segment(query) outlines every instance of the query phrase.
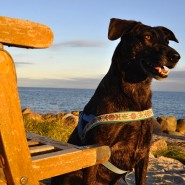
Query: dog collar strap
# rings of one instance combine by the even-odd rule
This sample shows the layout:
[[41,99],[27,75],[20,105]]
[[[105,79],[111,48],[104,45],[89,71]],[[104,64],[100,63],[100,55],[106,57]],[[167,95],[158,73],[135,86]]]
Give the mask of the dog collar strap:
[[[91,121],[89,120],[82,132],[81,137],[82,140],[85,139],[85,136],[88,131],[97,126],[104,124],[109,124],[116,123],[127,122],[143,120],[153,117],[154,114],[153,113],[152,109],[147,109],[149,110],[139,111],[133,111],[117,112],[115,113],[105,114],[95,117],[94,115],[94,117]],[[82,117],[83,120],[83,116],[87,117],[87,115],[83,114]]]
[[118,168],[108,161],[101,164],[111,171],[117,174],[124,174],[128,172],[129,171],[122,170]]

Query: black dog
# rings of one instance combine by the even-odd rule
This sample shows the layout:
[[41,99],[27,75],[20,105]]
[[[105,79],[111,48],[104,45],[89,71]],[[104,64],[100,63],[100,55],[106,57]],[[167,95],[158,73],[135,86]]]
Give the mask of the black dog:
[[[151,98],[151,89],[150,89],[152,78],[158,79],[165,79],[168,75],[169,69],[174,68],[181,56],[172,48],[168,45],[170,40],[178,42],[173,32],[163,26],[155,27],[146,26],[140,22],[116,19],[111,19],[109,28],[108,37],[111,40],[122,38],[115,51],[112,59],[112,63],[108,72],[99,85],[90,101],[84,108],[82,116],[90,117],[102,115],[111,113],[129,111],[137,111],[141,113],[145,110],[151,109],[152,105]],[[149,150],[152,134],[152,125],[150,117],[149,119],[110,124],[102,124],[95,127],[87,132],[82,144],[77,127],[69,139],[69,142],[77,145],[88,145],[97,143],[110,146],[111,150],[111,157],[109,161],[118,168],[122,170],[132,171],[132,169],[135,169],[135,180],[137,185],[144,185],[146,182],[146,177],[149,154]],[[52,185],[58,185],[60,184],[73,185],[81,184],[86,185],[112,185],[117,183],[124,175],[113,172],[102,165],[97,165],[83,170],[58,177],[52,179]],[[84,118],[84,124],[88,119],[90,118]]]

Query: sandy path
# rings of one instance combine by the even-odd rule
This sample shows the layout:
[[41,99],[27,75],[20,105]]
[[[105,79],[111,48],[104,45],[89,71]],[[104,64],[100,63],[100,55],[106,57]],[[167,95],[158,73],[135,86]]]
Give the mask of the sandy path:
[[[185,185],[185,165],[184,165],[178,161],[170,158],[162,157],[156,158],[152,155],[150,155],[150,160],[148,168],[147,181],[147,185]],[[128,179],[129,185],[134,185],[134,174],[130,174],[128,177]],[[120,185],[124,185],[126,183],[122,182],[121,181]]]

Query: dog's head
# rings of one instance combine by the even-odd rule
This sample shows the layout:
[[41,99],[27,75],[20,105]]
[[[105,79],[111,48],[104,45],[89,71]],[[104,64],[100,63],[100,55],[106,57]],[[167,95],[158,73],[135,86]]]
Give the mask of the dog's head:
[[145,25],[140,22],[125,20],[117,19],[113,18],[110,22],[108,36],[109,40],[115,40],[121,37],[121,41],[119,45],[119,57],[124,57],[124,63],[122,64],[124,67],[135,68],[135,71],[139,70],[145,73],[145,75],[154,77],[156,79],[162,79],[167,77],[170,69],[174,68],[177,62],[179,61],[180,57],[179,53],[168,45],[170,40],[177,42],[179,42],[172,31],[162,26],[154,27],[149,26]]

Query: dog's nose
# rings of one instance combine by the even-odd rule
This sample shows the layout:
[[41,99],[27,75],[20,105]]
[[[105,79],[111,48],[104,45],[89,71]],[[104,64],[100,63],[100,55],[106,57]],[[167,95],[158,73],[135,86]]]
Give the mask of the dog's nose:
[[181,58],[179,54],[177,53],[175,53],[171,55],[169,59],[170,59],[171,62],[176,63],[177,63],[180,58]]

